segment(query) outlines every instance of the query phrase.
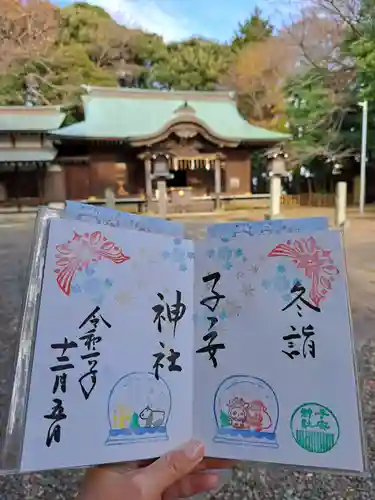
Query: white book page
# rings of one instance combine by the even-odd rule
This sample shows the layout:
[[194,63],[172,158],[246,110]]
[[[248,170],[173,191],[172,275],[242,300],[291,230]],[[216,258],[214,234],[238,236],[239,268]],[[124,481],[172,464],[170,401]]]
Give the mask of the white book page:
[[155,457],[189,439],[192,433],[193,279],[193,242],[161,235],[94,225],[72,220],[51,220],[49,235],[25,429],[21,471],[63,468]]
[[161,234],[177,237],[183,237],[184,233],[184,224],[159,218],[119,211],[107,207],[90,205],[90,204],[67,200],[64,212],[65,217],[88,222],[95,224],[101,224],[119,228],[128,229]]
[[[321,231],[312,234],[280,235],[250,240],[245,236],[218,245],[216,240],[198,243],[196,247],[195,288],[195,351],[209,343],[202,338],[210,331],[209,315],[217,318],[211,330],[218,333],[212,344],[223,344],[226,348],[215,351],[217,367],[207,352],[195,354],[194,434],[205,441],[210,456],[311,467],[316,467],[361,472],[364,468],[355,372],[346,286],[346,272],[341,241],[339,232]],[[213,294],[201,278],[213,273],[221,273],[215,289],[222,296],[214,312],[210,311],[200,302]]]

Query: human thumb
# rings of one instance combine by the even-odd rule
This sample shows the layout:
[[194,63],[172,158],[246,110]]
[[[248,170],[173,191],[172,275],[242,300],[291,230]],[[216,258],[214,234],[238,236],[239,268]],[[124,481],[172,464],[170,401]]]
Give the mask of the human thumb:
[[156,493],[161,496],[164,491],[169,487],[189,473],[203,460],[205,451],[203,443],[195,440],[191,440],[180,447],[168,453],[160,458],[142,471],[142,488],[146,498]]

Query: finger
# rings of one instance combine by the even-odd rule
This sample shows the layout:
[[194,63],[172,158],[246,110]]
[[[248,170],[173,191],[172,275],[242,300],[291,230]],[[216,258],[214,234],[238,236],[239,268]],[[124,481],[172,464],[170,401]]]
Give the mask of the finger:
[[219,459],[206,457],[198,466],[199,469],[230,469],[238,465],[239,461],[232,460],[228,459]]
[[217,474],[205,472],[197,473],[190,474],[168,488],[164,494],[163,500],[175,500],[181,498],[188,498],[200,493],[206,492],[216,488],[219,482],[219,478]]
[[204,459],[204,444],[198,441],[192,440],[182,446],[178,449],[172,451],[161,457],[146,468],[139,470],[136,479],[146,498],[150,495],[157,493],[162,494],[167,488],[187,475],[196,468],[199,463]]
[[141,468],[147,466],[152,461],[143,460],[138,461],[124,462],[119,462],[108,464],[103,464],[99,465],[94,469],[104,470],[121,474]]

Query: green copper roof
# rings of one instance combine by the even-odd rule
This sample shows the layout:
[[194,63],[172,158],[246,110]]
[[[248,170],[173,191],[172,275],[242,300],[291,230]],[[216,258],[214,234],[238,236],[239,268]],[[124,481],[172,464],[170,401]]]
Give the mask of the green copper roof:
[[190,119],[197,121],[219,140],[261,142],[266,144],[279,142],[288,139],[290,135],[270,131],[251,125],[239,114],[233,94],[221,92],[191,92],[175,91],[165,92],[156,90],[96,88],[91,88],[83,98],[85,113],[85,121],[56,130],[54,134],[63,137],[101,138],[131,140],[147,138],[161,133],[170,125],[180,121],[186,122]]
[[57,152],[54,148],[44,149],[15,149],[0,149],[0,163],[32,162],[48,162],[53,161],[56,156]]
[[50,130],[58,129],[62,124],[65,118],[65,114],[60,111],[60,107],[54,106],[37,106],[33,107],[19,106],[0,106],[0,132],[46,132]]

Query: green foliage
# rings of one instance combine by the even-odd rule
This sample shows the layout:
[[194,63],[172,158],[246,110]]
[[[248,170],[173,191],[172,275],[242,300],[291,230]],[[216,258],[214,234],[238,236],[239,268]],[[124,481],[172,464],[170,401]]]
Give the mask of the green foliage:
[[262,41],[272,35],[273,31],[273,27],[268,20],[264,19],[262,16],[260,9],[256,8],[253,13],[244,23],[240,23],[237,31],[234,36],[232,40],[232,48],[235,50],[239,50],[243,49],[246,44]]
[[132,415],[132,417],[130,423],[130,428],[132,429],[136,429],[140,427],[139,422],[139,418],[138,414],[134,412]]
[[289,121],[289,128],[294,138],[288,146],[292,155],[292,159],[298,163],[309,162],[315,157],[330,158],[344,154],[344,147],[340,136],[341,128],[347,112],[347,102],[342,102],[342,96],[331,89],[325,76],[319,70],[311,70],[300,75],[288,83],[286,90],[287,97],[287,113]]
[[9,73],[0,75],[0,106],[11,105],[22,105],[24,102],[24,96],[23,79],[19,77],[17,73]]
[[215,90],[219,84],[222,76],[227,72],[233,59],[233,53],[229,45],[222,45],[218,43],[200,38],[194,38],[180,43],[172,43],[167,46],[165,55],[153,68],[151,72],[153,81],[168,89],[193,90]]
[[83,2],[77,2],[73,3],[74,7],[79,9],[89,14],[94,13],[98,16],[106,19],[111,20],[111,17],[103,8]]
[[230,426],[230,421],[228,415],[222,410],[221,409],[220,416],[220,423],[221,427],[226,427]]

